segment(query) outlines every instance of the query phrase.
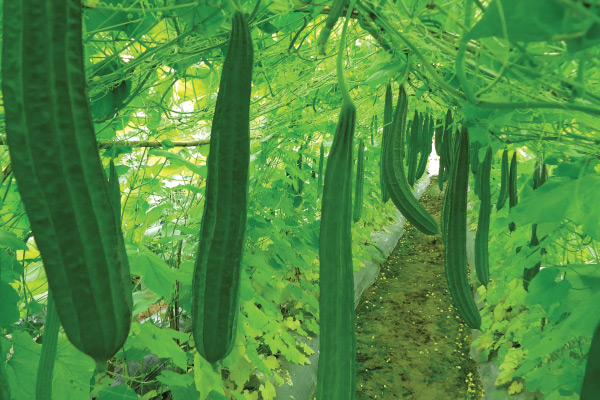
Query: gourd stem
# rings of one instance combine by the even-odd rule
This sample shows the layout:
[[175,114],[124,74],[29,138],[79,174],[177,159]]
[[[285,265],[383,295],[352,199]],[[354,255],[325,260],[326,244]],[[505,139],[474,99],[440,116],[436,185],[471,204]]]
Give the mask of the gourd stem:
[[344,103],[348,104],[353,105],[353,103],[344,79],[343,72],[343,53],[345,48],[346,36],[348,25],[352,12],[358,0],[353,0],[348,7],[342,31],[337,59],[337,72],[338,82],[343,98]]

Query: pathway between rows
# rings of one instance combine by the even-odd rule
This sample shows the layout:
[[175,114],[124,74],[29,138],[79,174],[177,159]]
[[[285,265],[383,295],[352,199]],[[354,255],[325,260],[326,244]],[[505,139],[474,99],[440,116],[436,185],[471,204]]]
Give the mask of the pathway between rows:
[[[450,400],[481,399],[481,386],[475,363],[469,356],[470,342],[470,329],[460,321],[452,305],[444,273],[444,246],[440,235],[426,236],[407,223],[405,233],[384,265],[375,284],[365,292],[357,309],[357,357],[358,363],[357,400],[378,399]],[[438,188],[437,181],[434,177],[420,201],[439,223],[443,195]]]

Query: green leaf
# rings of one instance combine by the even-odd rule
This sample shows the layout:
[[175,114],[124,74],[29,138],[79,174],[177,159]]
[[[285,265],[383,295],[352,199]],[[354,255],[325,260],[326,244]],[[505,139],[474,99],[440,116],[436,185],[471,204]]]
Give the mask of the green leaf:
[[519,225],[532,223],[559,222],[565,219],[569,219],[576,224],[582,225],[584,231],[596,240],[600,240],[600,209],[597,205],[597,200],[600,196],[600,176],[590,174],[577,179],[551,179],[522,200],[518,205],[511,210],[511,217]]
[[527,390],[534,392],[538,389],[544,396],[543,398],[549,400],[554,399],[558,400],[560,399],[571,400],[578,399],[579,395],[566,397],[559,392],[574,394],[578,391],[581,380],[580,374],[581,366],[578,360],[569,357],[565,357],[558,363],[546,363],[535,369],[531,375],[527,378]]
[[128,386],[123,384],[116,386],[106,386],[101,389],[98,393],[96,399],[99,400],[138,400],[140,397]]
[[212,390],[209,394],[207,398],[207,400],[228,400],[229,398],[224,395],[219,393],[214,390]]
[[160,296],[169,298],[174,289],[175,277],[171,268],[157,255],[144,248],[142,249],[128,248],[127,253],[130,265],[131,274],[140,276],[147,287]]
[[161,298],[156,293],[151,290],[147,288],[145,289],[136,291],[132,294],[133,300],[133,314],[136,315],[147,311],[149,307],[157,302]]
[[156,156],[161,156],[167,158],[172,164],[187,167],[191,171],[197,174],[202,177],[206,177],[206,165],[199,166],[183,158],[179,155],[166,150],[156,149],[152,149],[149,153]]
[[[154,25],[156,22],[153,16],[149,12],[146,16],[142,13],[134,12],[125,9],[117,10],[94,8],[84,8],[84,18],[86,31],[118,31],[125,32],[130,38],[139,37]],[[105,0],[103,4],[115,6],[115,8],[124,6],[120,0]]]
[[383,52],[379,52],[376,56],[373,64],[369,71],[369,76],[364,82],[374,87],[387,82],[391,79],[397,77],[400,72],[406,70],[406,59],[402,57],[396,57],[391,60],[387,53]]
[[94,372],[95,364],[92,359],[75,348],[67,339],[65,335],[60,335],[58,340],[57,357],[55,363],[53,377],[53,399],[85,400],[89,400],[90,380]]
[[514,41],[533,42],[559,40],[564,40],[565,36],[571,36],[575,33],[589,29],[592,23],[583,18],[581,14],[572,12],[565,8],[558,1],[536,0],[494,0],[486,9],[482,18],[471,30],[468,35],[468,39],[476,39],[493,36],[503,38],[505,37],[504,30],[505,28],[509,40]]
[[210,392],[214,391],[214,388],[221,389],[217,392],[223,392],[222,377],[214,371],[210,363],[207,361],[196,352],[194,355],[194,381],[196,389],[200,392],[200,398],[206,398]]
[[157,378],[157,380],[165,385],[170,387],[177,386],[186,388],[191,387],[194,383],[193,373],[183,374],[177,373],[173,371],[166,370],[162,370],[160,375]]
[[20,279],[23,273],[23,268],[22,264],[18,262],[14,254],[10,254],[4,249],[0,247],[0,261],[1,277],[3,281],[7,282],[11,282]]
[[90,103],[91,113],[94,120],[103,120],[113,115],[114,115],[113,99],[113,95],[112,91],[109,91],[105,93],[100,93],[94,96],[90,99]]
[[[13,353],[7,363],[7,372],[9,381],[11,384],[12,397],[15,399],[35,399],[35,387],[36,375],[40,356],[41,346],[34,342],[32,338],[26,332],[15,331],[12,336],[12,341]],[[3,345],[2,348],[8,348]]]
[[0,327],[7,327],[18,320],[20,316],[19,310],[17,304],[20,299],[18,292],[10,285],[4,281],[0,281]]
[[548,310],[551,305],[560,303],[567,297],[572,285],[561,277],[561,270],[557,267],[542,268],[532,281],[529,287],[529,291],[526,297],[525,305],[531,306],[538,303]]
[[26,251],[29,250],[27,244],[17,237],[14,233],[5,231],[0,229],[0,246],[9,248],[13,250],[22,250]]
[[126,350],[131,348],[142,349],[147,349],[158,357],[171,359],[176,366],[185,370],[187,369],[187,357],[185,353],[173,339],[186,342],[189,338],[189,335],[169,328],[159,328],[149,322],[142,324],[134,322],[131,328],[130,334],[125,345]]

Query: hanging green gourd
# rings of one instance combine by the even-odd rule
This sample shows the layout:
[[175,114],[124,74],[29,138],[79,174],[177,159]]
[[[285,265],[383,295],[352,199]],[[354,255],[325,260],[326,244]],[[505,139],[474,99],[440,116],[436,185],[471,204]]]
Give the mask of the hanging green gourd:
[[317,188],[317,198],[320,198],[322,191],[323,181],[324,161],[324,157],[325,149],[323,141],[320,146],[319,161],[318,165]]
[[500,190],[496,206],[497,211],[503,208],[508,198],[508,178],[509,172],[508,155],[508,151],[504,150],[502,154],[501,161],[501,173]]
[[414,117],[412,123],[410,132],[410,136],[408,140],[409,143],[407,149],[407,180],[408,184],[412,187],[415,183],[418,160],[419,143],[423,128],[421,125],[422,117],[415,109]]
[[249,115],[253,59],[253,46],[249,27],[241,11],[235,11],[233,18],[229,48],[224,62],[212,125],[207,174],[204,211],[193,279],[192,312],[192,327],[195,344],[200,354],[211,364],[221,360],[231,352],[235,340],[239,301],[241,264],[245,238],[250,148]]
[[[508,193],[509,203],[509,211],[518,204],[517,183],[517,154],[516,150],[513,154],[510,166],[509,177]],[[509,231],[512,232],[515,230],[516,226],[514,221],[509,222]]]
[[384,117],[381,149],[380,158],[380,182],[382,199],[385,204],[389,199],[390,195],[387,186],[386,187],[388,180],[384,166],[386,163],[386,158],[389,152],[390,142],[390,131],[392,123],[393,109],[393,105],[391,84],[389,82],[386,87],[384,106]]
[[428,162],[432,149],[432,145],[434,130],[434,121],[432,115],[426,115],[425,117],[424,126],[421,139],[420,148],[420,156],[419,161],[416,172],[416,181],[418,181],[424,174],[427,168]]
[[59,0],[47,2],[26,0],[3,2],[3,32],[2,83],[7,139],[14,175],[46,273],[49,288],[53,296],[60,321],[68,338],[74,346],[95,360],[98,370],[104,369],[107,361],[120,349],[128,336],[132,312],[131,279],[121,229],[114,218],[115,212],[98,152],[96,138],[89,111],[82,39],[82,6],[80,0]]
[[357,159],[357,171],[356,176],[355,191],[353,211],[353,221],[358,222],[361,217],[363,205],[363,195],[364,173],[364,144],[362,138],[359,143]]
[[400,90],[392,124],[390,145],[387,152],[384,165],[388,187],[390,192],[390,196],[394,204],[406,219],[422,232],[429,235],[433,235],[438,232],[438,228],[437,224],[433,218],[415,198],[411,191],[406,175],[404,165],[403,151],[404,145],[404,136],[408,101],[406,93],[403,86],[400,86]]
[[447,208],[448,216],[445,251],[445,270],[450,293],[454,304],[458,312],[467,325],[473,329],[479,329],[481,324],[481,318],[472,294],[468,280],[466,254],[466,237],[467,199],[469,168],[469,142],[467,129],[463,126],[457,139],[456,154],[452,168],[450,186],[452,187]]
[[[547,178],[547,167],[545,163],[536,160],[533,176],[533,190],[535,190],[539,187],[544,184]],[[524,267],[523,274],[523,287],[527,292],[530,283],[540,270],[542,265],[541,262],[537,262],[533,267]],[[531,237],[529,247],[534,247],[539,245],[539,241],[537,235],[537,224],[533,222]],[[545,254],[545,247],[540,250],[541,254]]]
[[480,181],[479,184],[480,192],[479,190],[480,205],[478,223],[475,239],[475,244],[474,248],[476,273],[480,283],[486,287],[489,280],[489,255],[488,246],[491,206],[490,179],[490,174],[492,162],[492,153],[491,146],[488,146],[484,160],[481,164],[475,179]]
[[[351,221],[352,217],[352,147],[356,118],[356,110],[344,81],[342,58],[349,16],[347,15],[343,29],[337,60],[337,73],[343,101],[331,149],[328,157],[324,184],[319,239],[319,317],[320,339],[316,394],[317,400],[332,400],[336,399],[353,400],[356,395],[356,349],[354,295],[354,277],[352,255]],[[349,7],[348,14],[353,10]]]

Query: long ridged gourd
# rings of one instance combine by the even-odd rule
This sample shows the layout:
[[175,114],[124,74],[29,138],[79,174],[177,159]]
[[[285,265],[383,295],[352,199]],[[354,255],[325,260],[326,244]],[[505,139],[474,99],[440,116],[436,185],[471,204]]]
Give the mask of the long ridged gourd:
[[[533,177],[533,190],[536,190],[540,186],[544,184],[547,178],[547,169],[546,164],[536,161]],[[533,267],[524,267],[523,276],[523,287],[527,292],[530,283],[540,270],[541,268],[541,262],[537,262]],[[534,247],[539,245],[539,241],[537,237],[537,225],[535,222],[532,226],[532,232],[529,247]],[[541,248],[541,254],[545,254],[545,249]]]
[[322,192],[323,180],[324,160],[324,156],[325,150],[324,143],[321,143],[320,150],[318,169],[317,184],[317,197],[320,198]]
[[116,222],[120,227],[121,221],[121,198],[120,185],[118,176],[115,165],[113,160],[111,159],[109,163],[109,178],[108,182],[109,188],[109,195],[113,204],[115,214]]
[[[508,191],[509,205],[509,211],[518,204],[517,183],[517,154],[516,150],[513,154],[511,161],[509,173]],[[515,223],[512,220],[509,224],[509,231],[512,232],[514,231],[516,227]]]
[[384,117],[381,149],[380,158],[380,182],[382,199],[385,204],[390,198],[389,190],[387,187],[388,180],[386,176],[386,172],[384,166],[386,163],[386,159],[390,145],[390,140],[391,136],[390,132],[392,124],[393,112],[393,102],[391,85],[389,82],[386,86],[386,91],[384,105]]
[[502,154],[501,163],[501,169],[500,190],[496,205],[496,208],[498,211],[503,208],[508,198],[508,178],[509,172],[508,155],[508,151],[504,150]]
[[447,110],[442,137],[440,160],[440,163],[443,168],[443,172],[442,176],[444,182],[448,180],[451,171],[451,167],[453,154],[453,119],[452,115],[451,110]]
[[488,246],[491,206],[490,179],[490,174],[492,162],[492,153],[491,146],[488,147],[485,157],[475,178],[479,180],[479,188],[480,206],[477,231],[476,231],[474,251],[475,255],[475,262],[476,272],[479,282],[483,285],[487,287],[489,279],[489,255]]
[[192,314],[194,340],[199,353],[211,364],[221,360],[231,352],[235,340],[240,288],[239,283],[247,215],[247,202],[250,146],[249,117],[253,60],[253,47],[249,27],[242,12],[236,11],[233,17],[229,48],[224,62],[212,125],[209,153],[207,163],[207,176],[204,211],[193,279]]
[[[528,288],[533,278],[537,275],[541,268],[541,261],[536,263],[533,267],[524,267],[523,272],[523,286],[525,291],[528,291]],[[529,247],[534,247],[539,245],[539,240],[537,237],[537,224],[533,223],[532,226],[532,232]],[[542,248],[541,254],[544,254],[545,249]]]
[[478,172],[480,168],[479,153],[481,146],[480,142],[477,141],[471,144],[470,155],[470,164],[471,172],[474,177],[474,186],[473,188],[475,195],[480,196],[479,190],[481,181],[477,176]]
[[450,200],[451,192],[451,187],[447,184],[442,203],[440,219],[440,225],[442,240],[445,243],[447,243],[447,226],[448,220],[447,216],[448,212],[448,204]]
[[402,150],[401,156],[403,159],[405,163],[405,169],[408,170],[408,166],[410,153],[410,149],[409,149],[411,138],[413,124],[414,120],[412,119],[408,119],[405,124],[405,127],[403,139],[405,146]]
[[409,186],[404,169],[404,161],[402,157],[402,150],[404,146],[404,131],[406,123],[406,118],[408,102],[407,96],[403,86],[400,86],[399,96],[393,120],[391,135],[391,142],[385,160],[385,171],[391,198],[393,202],[404,217],[423,233],[430,235],[438,234],[438,228],[437,224],[433,218],[414,197]]
[[364,144],[362,138],[359,143],[357,158],[357,168],[355,188],[355,192],[353,210],[353,221],[358,222],[361,217],[363,205],[363,196],[364,174]]
[[443,181],[444,167],[441,155],[442,149],[441,145],[442,143],[443,130],[444,130],[443,124],[441,120],[437,120],[435,129],[434,140],[435,151],[438,157],[438,187],[440,191],[443,191]]
[[[114,214],[115,220],[116,225],[122,230],[121,207],[121,195],[119,179],[113,159],[111,159],[109,163],[109,171],[108,190],[109,196],[113,205]],[[125,250],[125,246],[122,234],[119,238],[120,246]]]
[[[453,185],[447,185],[442,205],[440,222],[441,226],[441,233],[443,242],[446,243],[447,241],[447,234],[449,219],[449,206],[451,199],[452,195]],[[457,152],[456,145],[460,142],[453,138],[460,136],[459,130],[454,134],[448,133],[446,137],[447,145],[452,147],[452,152],[453,154]],[[448,165],[449,169],[450,170],[446,171],[448,181],[451,181],[453,169],[452,171],[451,165]]]
[[517,152],[515,151],[512,156],[509,173],[508,198],[509,196],[509,208],[513,208],[518,204],[517,181]]
[[463,126],[459,135],[455,160],[452,166],[451,181],[451,195],[448,205],[448,216],[447,237],[445,249],[445,270],[450,293],[454,304],[459,314],[468,326],[473,329],[479,329],[481,324],[481,318],[477,307],[472,295],[468,280],[466,254],[466,239],[467,197],[469,170],[469,142],[467,129]]
[[408,145],[406,149],[407,169],[407,182],[412,187],[415,183],[417,164],[418,164],[419,144],[423,129],[421,122],[422,118],[415,109],[415,112],[410,131],[410,135],[408,139]]
[[476,141],[471,144],[470,155],[470,165],[471,173],[476,176],[478,172],[480,167],[479,155],[479,151],[481,147],[481,143],[478,141]]
[[426,164],[427,160],[423,157],[424,149],[424,142],[426,141],[427,131],[429,128],[429,116],[423,112],[420,117],[421,121],[420,122],[420,127],[418,143],[418,158],[417,163],[415,169],[415,183],[419,180],[420,176],[419,173],[422,165],[424,159]]
[[321,215],[319,244],[320,278],[319,283],[320,291],[319,306],[320,350],[317,385],[317,400],[354,400],[356,388],[356,358],[353,269],[351,244],[352,162],[352,145],[356,113],[356,109],[352,103],[344,101],[340,114],[331,150],[328,157],[325,177]]
[[441,150],[441,138],[443,130],[443,124],[441,120],[436,120],[435,126],[434,129],[434,142],[435,150],[437,155],[440,156]]
[[374,114],[372,118],[371,127],[371,146],[374,146],[375,144],[374,137],[378,130],[377,115],[378,114]]
[[582,387],[580,394],[580,400],[593,400],[597,399],[600,392],[600,322],[596,328],[592,337],[590,349],[587,355],[587,359]]
[[56,308],[53,298],[49,292],[46,318],[46,322],[44,328],[42,347],[37,371],[36,390],[36,400],[52,400],[52,381],[57,350],[59,327],[60,325]]
[[432,150],[432,143],[434,131],[434,121],[432,115],[427,115],[429,116],[425,116],[425,121],[420,146],[420,156],[419,161],[416,172],[415,180],[418,181],[422,177],[426,170],[428,162],[428,160]]
[[77,0],[58,0],[49,2],[25,1],[4,1],[2,77],[7,138],[14,174],[46,272],[49,288],[53,294],[60,321],[69,340],[80,350],[93,358],[100,368],[119,350],[127,337],[130,326],[132,303],[129,268],[120,227],[115,222],[113,205],[109,197],[106,178],[99,156],[87,98],[82,41],[81,1]]
[[354,298],[354,278],[352,258],[351,220],[352,194],[352,147],[356,118],[356,110],[343,77],[343,56],[345,48],[348,23],[356,1],[348,8],[341,36],[336,65],[338,83],[343,99],[337,126],[327,164],[321,212],[319,247],[320,276],[319,280],[320,296],[319,300],[320,352],[317,375],[317,400],[354,400],[356,393],[356,348]]

